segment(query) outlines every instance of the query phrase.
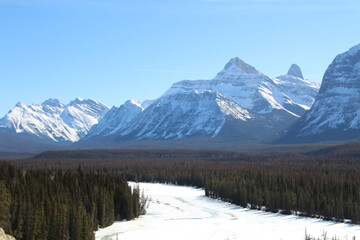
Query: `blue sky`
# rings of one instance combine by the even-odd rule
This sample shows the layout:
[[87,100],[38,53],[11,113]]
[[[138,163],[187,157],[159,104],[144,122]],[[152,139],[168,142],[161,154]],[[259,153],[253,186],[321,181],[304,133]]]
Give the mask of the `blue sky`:
[[118,106],[128,99],[133,98],[143,100],[156,98],[168,89],[174,82],[185,79],[210,79],[220,71],[230,58],[237,56],[267,75],[274,77],[285,73],[293,62],[301,66],[305,78],[320,82],[324,72],[335,56],[360,42],[360,2],[356,0],[176,0],[169,1],[153,0],[97,0],[0,0],[0,116],[2,116],[19,101],[27,103],[40,103],[49,98],[57,98],[66,104],[75,97],[90,98],[100,101],[110,106]]

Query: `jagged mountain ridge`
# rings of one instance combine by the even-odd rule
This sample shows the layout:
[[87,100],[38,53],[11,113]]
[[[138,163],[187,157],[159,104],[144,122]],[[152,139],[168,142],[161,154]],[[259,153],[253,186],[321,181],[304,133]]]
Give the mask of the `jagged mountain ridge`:
[[[303,79],[289,75],[281,76],[277,78],[271,78],[261,73],[253,67],[247,64],[238,58],[233,58],[226,64],[224,69],[216,75],[214,79],[210,80],[198,80],[196,81],[186,80],[175,83],[164,95],[173,94],[177,92],[191,91],[195,89],[199,91],[206,91],[210,90],[219,92],[227,96],[242,107],[258,113],[267,113],[271,112],[275,109],[281,109],[290,113],[298,117],[298,112],[303,113],[311,107],[319,88],[319,85]],[[296,110],[289,109],[286,105],[292,105]],[[302,100],[303,96],[307,97],[306,101]],[[296,90],[301,92],[295,96]]]
[[138,100],[131,99],[127,101],[119,107],[113,107],[105,114],[103,118],[100,119],[98,124],[94,125],[91,130],[85,138],[85,140],[98,135],[105,136],[113,134],[119,131],[125,126],[131,123],[132,120],[140,113],[145,109]]
[[360,44],[337,56],[329,66],[324,75],[322,84],[313,106],[278,142],[300,143],[309,142],[347,140],[360,138]]
[[62,143],[67,142],[75,142],[84,137],[92,126],[98,123],[98,119],[102,117],[108,110],[107,106],[99,102],[89,99],[82,99],[78,98],[66,105],[65,105],[56,99],[49,99],[40,104],[31,104],[17,103],[15,107],[8,112],[0,121],[0,130],[24,135],[28,135],[30,137],[41,139],[45,141]]
[[[299,77],[299,70],[302,77],[301,69],[296,66],[296,76],[286,75],[275,78],[268,77],[238,58],[233,58],[227,63],[222,71],[218,73],[213,80],[198,80],[194,81],[188,80],[177,82],[170,89],[144,109],[131,105],[134,112],[136,108],[136,114],[130,114],[131,118],[125,124],[122,119],[125,115],[117,114],[118,120],[114,120],[107,124],[109,118],[116,115],[110,112],[95,126],[90,131],[86,139],[97,136],[104,136],[115,135],[119,140],[138,139],[176,139],[199,136],[205,136],[214,137],[225,132],[231,133],[231,128],[236,129],[239,134],[252,132],[256,137],[246,134],[249,139],[260,139],[275,134],[299,118],[304,112],[310,108],[319,87],[318,85]],[[245,128],[256,128],[261,133],[256,133],[255,129],[246,129],[241,130],[238,126]],[[108,131],[102,133],[98,126]],[[113,126],[114,122],[123,124]],[[239,139],[243,137],[239,135]]]
[[176,83],[158,99],[142,102],[130,100],[119,107],[114,107],[110,109],[101,103],[91,100],[77,99],[66,105],[55,99],[50,99],[41,104],[28,104],[18,103],[0,122],[0,131],[8,131],[27,138],[32,136],[36,140],[42,140],[46,143],[72,143],[80,141],[84,145],[88,141],[92,141],[94,147],[105,138],[117,141],[133,141],[151,139],[167,140],[199,137],[203,140],[209,138],[221,138],[225,142],[230,139],[234,141],[241,139],[242,142],[261,142],[265,139],[273,138],[281,131],[300,117],[312,104],[318,89],[318,85],[302,78],[301,69],[296,65],[292,65],[287,74],[276,78],[270,78],[238,58],[233,58],[225,66],[212,80],[181,81]]
[[160,98],[152,104],[132,121],[129,125],[122,129],[118,132],[119,136],[124,136],[133,137],[137,139],[149,139],[153,138],[160,139],[178,139],[191,136],[215,136],[218,134],[225,122],[227,117],[244,121],[251,120],[252,116],[249,112],[219,93],[208,91],[201,93],[194,91],[189,93],[182,93],[170,95]]

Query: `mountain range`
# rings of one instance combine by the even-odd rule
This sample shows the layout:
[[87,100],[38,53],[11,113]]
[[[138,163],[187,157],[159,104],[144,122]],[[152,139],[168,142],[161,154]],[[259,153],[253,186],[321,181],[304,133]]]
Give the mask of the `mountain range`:
[[262,73],[237,57],[230,60],[220,72],[212,80],[185,80],[175,83],[159,98],[142,102],[135,100],[129,100],[120,106],[109,109],[105,104],[89,99],[85,100],[78,98],[66,105],[55,99],[50,99],[40,104],[29,104],[19,103],[0,120],[0,149],[8,143],[7,139],[12,139],[15,143],[20,141],[55,146],[92,147],[91,148],[124,146],[131,141],[134,147],[139,146],[141,142],[171,142],[177,147],[181,147],[184,142],[192,143],[201,142],[205,145],[210,142],[243,144],[254,143],[295,143],[353,139],[359,136],[360,122],[360,44],[335,58],[325,73],[321,87],[317,84],[305,79],[299,66],[293,64],[286,74],[273,78]]
[[25,104],[20,102],[16,104],[14,108],[9,111],[0,121],[0,131],[4,133],[21,135],[25,138],[31,139],[35,141],[47,143],[68,143],[78,141],[85,136],[93,125],[97,124],[99,119],[105,115],[109,109],[107,106],[94,100],[77,98],[66,105],[55,99],[49,99],[40,104]]
[[268,141],[287,126],[295,121],[311,107],[320,86],[307,80],[302,79],[302,73],[298,66],[292,65],[287,75],[276,78],[268,77],[238,58],[233,58],[225,66],[213,79],[192,81],[188,80],[177,82],[161,96],[146,106],[135,100],[129,101],[118,108],[114,107],[101,119],[98,125],[94,126],[83,140],[85,142],[95,138],[99,141],[105,138],[111,138],[118,142],[133,140],[144,140],[149,139],[168,140],[187,139],[199,137],[204,138],[216,138],[220,137],[225,141],[250,142],[261,142]]

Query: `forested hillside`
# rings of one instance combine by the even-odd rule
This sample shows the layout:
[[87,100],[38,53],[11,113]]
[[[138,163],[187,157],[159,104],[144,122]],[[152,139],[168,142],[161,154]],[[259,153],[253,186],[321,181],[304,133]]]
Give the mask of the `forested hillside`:
[[116,220],[132,219],[138,216],[141,210],[139,203],[139,189],[132,191],[125,180],[121,177],[102,174],[89,171],[85,172],[80,168],[69,171],[63,171],[59,168],[55,171],[45,170],[30,170],[23,171],[8,162],[0,161],[0,226],[8,233],[21,240],[89,240],[94,239],[94,231],[101,227],[105,227],[111,224]]

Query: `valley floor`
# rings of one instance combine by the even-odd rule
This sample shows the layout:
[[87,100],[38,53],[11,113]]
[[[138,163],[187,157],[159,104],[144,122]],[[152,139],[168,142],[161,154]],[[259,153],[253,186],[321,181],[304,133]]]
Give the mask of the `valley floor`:
[[110,226],[96,232],[96,240],[114,240],[121,239],[128,240],[132,239],[137,240],[142,239],[151,240],[170,239],[223,240],[228,239],[259,240],[263,239],[272,240],[304,240],[305,231],[312,236],[321,237],[324,231],[329,236],[336,236],[341,239],[352,239],[353,235],[360,239],[360,226],[324,221],[317,219],[306,218],[276,214],[242,208],[235,205],[212,199],[205,197],[204,190],[190,187],[150,183],[140,183],[140,188],[145,190],[145,195],[150,197],[150,204],[147,210],[147,214],[135,220],[126,222],[117,222]]

